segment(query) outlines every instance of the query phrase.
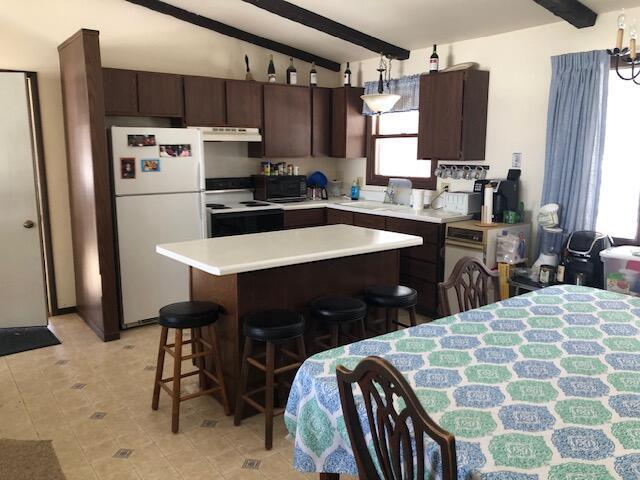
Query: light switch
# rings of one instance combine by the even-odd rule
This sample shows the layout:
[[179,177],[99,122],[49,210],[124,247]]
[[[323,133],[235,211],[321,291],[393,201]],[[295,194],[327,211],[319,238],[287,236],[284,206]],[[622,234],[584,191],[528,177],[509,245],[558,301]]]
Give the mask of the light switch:
[[522,164],[522,153],[519,153],[515,152],[513,153],[512,154],[512,168],[521,168]]

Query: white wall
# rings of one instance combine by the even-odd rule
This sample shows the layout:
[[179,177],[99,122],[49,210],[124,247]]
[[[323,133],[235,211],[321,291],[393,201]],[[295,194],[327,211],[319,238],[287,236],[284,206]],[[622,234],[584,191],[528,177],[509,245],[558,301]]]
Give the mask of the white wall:
[[[37,71],[40,87],[44,142],[51,214],[54,262],[56,272],[58,303],[60,307],[75,305],[75,295],[63,119],[57,46],[79,29],[86,28],[99,30],[103,65],[113,67],[235,78],[244,78],[244,53],[249,54],[255,80],[265,80],[269,51],[177,20],[121,0],[23,0],[12,2],[5,0],[0,11],[0,68]],[[324,86],[336,86],[339,81],[338,75],[318,67],[319,83]],[[285,56],[275,54],[274,59],[279,73],[283,74],[289,61]],[[300,78],[306,80],[310,66],[298,60],[296,64]]]
[[[595,27],[578,30],[564,22],[451,44],[437,46],[442,68],[454,64],[471,61],[479,63],[481,68],[490,71],[486,161],[490,166],[490,177],[504,177],[511,165],[511,152],[523,152],[522,179],[522,199],[527,210],[532,210],[534,219],[539,207],[543,178],[545,154],[546,120],[548,105],[548,93],[551,75],[550,56],[573,52],[611,48],[615,42],[617,12],[600,15]],[[393,62],[393,77],[426,72],[431,51],[430,47],[411,52],[410,59],[402,62]],[[365,159],[339,160],[338,169],[344,181],[350,183],[357,177],[365,177]],[[360,82],[376,80],[379,56],[360,62],[351,62],[351,67]],[[627,10],[627,19],[640,18],[640,8]]]
[[204,147],[205,167],[205,174],[207,178],[214,177],[229,177],[248,176],[259,173],[260,163],[267,160],[273,163],[284,162],[298,166],[301,175],[307,175],[317,170],[321,170],[329,178],[336,178],[336,159],[332,158],[318,157],[294,158],[263,158],[253,158],[247,156],[248,144],[243,142],[207,142]]

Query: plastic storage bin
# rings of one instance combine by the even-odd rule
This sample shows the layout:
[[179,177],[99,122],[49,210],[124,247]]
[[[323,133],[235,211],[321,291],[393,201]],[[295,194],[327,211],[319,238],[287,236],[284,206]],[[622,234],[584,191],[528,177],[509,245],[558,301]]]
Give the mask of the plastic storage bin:
[[601,251],[600,255],[604,265],[604,284],[608,290],[638,296],[640,296],[640,247],[628,246],[620,246]]

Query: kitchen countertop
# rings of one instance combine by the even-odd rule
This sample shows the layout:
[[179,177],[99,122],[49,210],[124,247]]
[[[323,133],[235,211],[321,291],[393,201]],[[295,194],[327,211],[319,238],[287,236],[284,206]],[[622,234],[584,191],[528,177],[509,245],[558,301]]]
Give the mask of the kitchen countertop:
[[254,210],[258,209],[262,210],[274,208],[280,208],[284,210],[294,210],[316,208],[329,208],[340,210],[388,217],[392,217],[440,224],[472,219],[472,215],[464,215],[454,212],[426,208],[418,211],[406,206],[387,204],[380,202],[366,200],[352,201],[345,197],[331,197],[327,200],[307,200],[298,202],[284,203],[273,203],[274,206],[237,208],[224,210],[209,210],[210,212],[221,213],[225,213]]
[[422,245],[423,241],[421,237],[348,225],[327,225],[315,227],[197,240],[167,244],[156,245],[156,252],[177,261],[214,275],[226,275],[343,257]]

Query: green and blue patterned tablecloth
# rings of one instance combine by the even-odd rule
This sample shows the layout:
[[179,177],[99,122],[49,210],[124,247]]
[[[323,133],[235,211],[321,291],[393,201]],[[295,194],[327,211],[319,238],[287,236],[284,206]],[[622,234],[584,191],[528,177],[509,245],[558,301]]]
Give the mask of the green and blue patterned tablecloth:
[[300,471],[356,474],[356,468],[342,416],[334,368],[340,363],[352,369],[364,356],[375,355],[388,359],[406,376],[427,411],[441,426],[455,435],[460,479],[477,478],[488,480],[571,480],[640,479],[640,298],[578,286],[559,286],[547,288],[454,316],[317,354],[306,361],[297,373],[285,413],[285,422],[295,441],[294,466]]

